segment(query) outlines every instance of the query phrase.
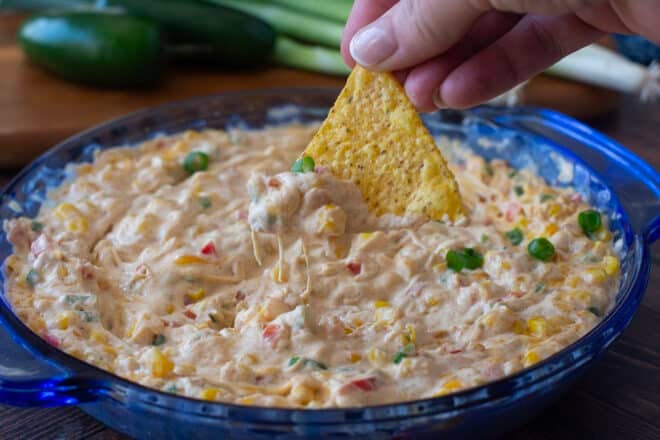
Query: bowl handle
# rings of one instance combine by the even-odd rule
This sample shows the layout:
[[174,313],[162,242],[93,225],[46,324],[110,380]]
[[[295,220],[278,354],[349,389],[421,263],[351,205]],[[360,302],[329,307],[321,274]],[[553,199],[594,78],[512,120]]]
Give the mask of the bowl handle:
[[[27,348],[24,341],[13,335],[13,331],[8,330],[6,316],[3,312],[0,321],[0,403],[26,407],[72,405],[97,400],[103,391],[99,384],[95,381],[80,374],[64,370],[51,364],[42,357]],[[36,335],[31,336],[38,339]]]
[[644,232],[645,243],[652,244],[660,238],[660,215],[657,215],[650,221]]

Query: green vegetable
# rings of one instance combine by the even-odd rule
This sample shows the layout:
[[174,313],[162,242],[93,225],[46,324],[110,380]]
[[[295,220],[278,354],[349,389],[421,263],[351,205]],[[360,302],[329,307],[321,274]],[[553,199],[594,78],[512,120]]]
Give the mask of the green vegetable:
[[543,237],[532,240],[528,245],[528,253],[533,257],[539,260],[544,261],[548,261],[554,257],[555,253],[554,247],[550,241]]
[[484,261],[482,256],[479,252],[472,248],[465,248],[461,251],[449,250],[446,256],[446,259],[448,267],[456,272],[460,272],[464,268],[472,270],[481,267]]
[[217,323],[218,321],[214,314],[212,313],[208,313],[208,316],[210,320],[214,323]]
[[535,288],[535,293],[542,293],[545,289],[546,287],[544,283],[538,283]]
[[261,64],[266,61],[273,51],[276,37],[275,31],[269,24],[258,18],[232,8],[209,4],[205,2],[185,0],[109,0],[108,4],[123,7],[132,14],[150,19],[162,26],[172,42],[189,46],[207,48],[210,56],[223,65],[234,67],[248,67]]
[[320,362],[313,359],[305,358],[303,360],[303,365],[305,368],[309,367],[313,369],[317,369],[326,370],[327,366],[324,364]]
[[602,312],[597,307],[591,306],[586,309],[597,317],[602,317]]
[[300,359],[300,357],[299,356],[295,356],[291,358],[290,358],[287,364],[288,366],[292,366],[297,363]]
[[602,225],[600,213],[597,211],[589,209],[581,212],[578,215],[578,223],[584,234],[591,238],[591,234],[599,229]]
[[274,53],[272,59],[281,65],[323,73],[341,76],[347,76],[351,69],[344,62],[338,50],[317,46],[312,46],[300,43],[284,36],[278,36]]
[[512,178],[516,176],[517,174],[517,170],[514,169],[510,171],[509,170],[508,174],[507,174],[509,178]]
[[163,344],[166,342],[166,338],[164,335],[160,334],[157,334],[153,336],[152,345],[154,346],[158,346]]
[[79,11],[57,13],[47,13],[34,16],[26,21],[19,30],[19,43],[28,58],[35,63],[67,79],[95,85],[113,87],[136,86],[145,86],[155,84],[162,74],[163,56],[160,31],[156,25],[147,20],[115,12]]
[[201,206],[203,209],[207,209],[211,207],[212,205],[212,203],[209,198],[205,197],[201,197],[199,200],[199,202]]
[[37,232],[38,232],[44,229],[44,224],[35,220],[34,219],[31,223],[31,230]]
[[272,0],[272,2],[301,12],[338,21],[342,24],[345,23],[350,13],[351,7],[353,2],[350,0],[333,0],[329,1],[309,0]]
[[198,151],[193,151],[188,154],[185,158],[183,164],[184,170],[190,174],[200,171],[204,171],[208,169],[209,161],[209,156],[205,153]]
[[40,275],[38,271],[34,269],[30,269],[26,275],[25,280],[30,286],[33,286],[40,281]]
[[473,270],[478,268],[482,266],[484,261],[482,255],[478,252],[472,248],[466,248],[463,250],[463,254],[465,261],[465,267],[468,269]]
[[97,312],[93,311],[79,310],[77,312],[80,318],[84,320],[86,322],[96,322],[99,320],[99,316]]
[[75,305],[77,304],[86,302],[89,297],[90,299],[90,295],[66,295],[65,298],[66,303],[70,305]]
[[506,237],[510,240],[512,244],[516,246],[520,244],[523,240],[524,238],[523,233],[521,229],[517,227],[505,233]]
[[551,199],[554,199],[555,196],[551,194],[544,193],[540,195],[539,199],[541,203],[543,203]]
[[463,255],[459,252],[453,250],[449,250],[446,255],[447,266],[456,272],[460,272],[465,266],[465,261]]
[[305,156],[302,160],[301,166],[302,172],[306,173],[309,172],[314,172],[315,166],[315,162],[313,158],[309,156]]
[[178,393],[178,389],[176,385],[172,384],[170,384],[164,388],[164,391],[170,393]]
[[292,172],[303,173],[309,172],[313,172],[315,168],[315,162],[313,158],[309,156],[304,156],[303,158],[299,159],[292,165],[291,170]]
[[400,350],[394,354],[392,358],[392,362],[395,364],[399,364],[404,358],[414,354],[415,350],[415,345],[411,343],[405,345],[402,350]]
[[514,189],[515,194],[520,197],[521,196],[524,194],[524,190],[522,186],[515,186]]
[[[314,17],[266,2],[251,0],[205,0],[209,3],[235,9],[259,18],[270,24],[278,32],[301,40],[337,48],[340,46],[343,29],[343,25],[335,22]],[[132,0],[139,3],[144,0]]]

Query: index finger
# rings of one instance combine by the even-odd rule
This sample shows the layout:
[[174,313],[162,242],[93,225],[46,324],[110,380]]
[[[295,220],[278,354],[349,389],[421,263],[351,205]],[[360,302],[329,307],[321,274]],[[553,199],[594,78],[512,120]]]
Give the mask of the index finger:
[[342,34],[341,51],[342,56],[347,64],[351,67],[355,66],[355,61],[351,55],[349,49],[350,42],[355,33],[368,24],[374,21],[396,4],[399,0],[355,0],[353,7]]

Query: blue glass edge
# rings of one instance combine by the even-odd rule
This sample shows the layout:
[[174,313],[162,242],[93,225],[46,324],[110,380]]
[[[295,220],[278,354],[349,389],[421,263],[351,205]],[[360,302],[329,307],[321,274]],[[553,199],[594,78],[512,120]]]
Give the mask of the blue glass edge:
[[[379,407],[371,407],[368,409],[373,410],[386,408],[407,407],[423,404],[433,404],[433,407],[443,406],[442,402],[449,405],[443,405],[454,410],[465,408],[465,406],[456,406],[452,403],[456,400],[460,400],[472,394],[483,387],[440,398],[428,399],[412,402],[407,402],[403,404],[387,405],[383,405]],[[648,277],[648,253],[643,259],[641,269],[646,268],[646,275],[644,276],[643,272],[636,277],[636,282],[628,299],[637,299],[641,300],[641,293]],[[195,400],[193,399],[186,399],[139,386],[139,385],[127,382],[122,379],[99,370],[97,373],[101,373],[100,379],[115,381],[123,381],[131,387],[140,388],[147,392],[160,394],[169,399],[176,399]],[[496,390],[531,371],[525,370],[513,376],[508,377],[499,381],[490,383],[486,387]],[[33,163],[16,177],[7,187],[9,189],[19,181],[28,171],[42,163],[49,155],[45,155]],[[49,355],[54,354],[46,350],[42,350],[45,343],[35,336],[39,341],[32,341],[27,345],[34,349],[36,345],[40,346],[35,351],[40,354]],[[91,367],[64,354],[65,358],[61,359],[61,362],[78,367],[87,368]],[[330,412],[345,413],[352,410],[363,412],[365,408],[344,409],[316,410],[310,411],[317,413]],[[246,407],[238,405],[216,404],[225,407],[232,407],[238,410],[243,409],[253,411],[255,407]],[[563,354],[561,352],[540,364],[532,370],[540,370],[545,364],[549,364],[555,360],[554,357]],[[282,411],[285,413],[309,413],[309,410],[278,410],[272,411]],[[629,322],[632,317],[632,313],[626,321],[619,321],[619,331]],[[622,308],[627,303],[633,310],[640,301],[627,302],[621,304]],[[24,335],[17,335],[17,327],[10,327],[19,341]],[[5,322],[6,307],[0,307],[0,312]],[[596,328],[604,327],[608,320],[606,319]],[[610,320],[614,318],[616,313],[610,313]],[[124,117],[127,119],[135,116],[135,114]],[[30,332],[25,326],[21,331],[26,331]],[[580,341],[586,342],[588,335]],[[547,374],[536,381],[538,381],[548,376]],[[488,396],[488,400],[492,399],[494,395]],[[525,382],[526,386],[534,382]],[[565,357],[571,353],[563,353]],[[608,345],[614,338],[610,338]],[[603,346],[599,351],[606,349]],[[564,350],[569,351],[570,347]],[[54,150],[49,153],[54,154]],[[54,352],[59,350],[52,349]],[[617,333],[616,328],[614,333]]]

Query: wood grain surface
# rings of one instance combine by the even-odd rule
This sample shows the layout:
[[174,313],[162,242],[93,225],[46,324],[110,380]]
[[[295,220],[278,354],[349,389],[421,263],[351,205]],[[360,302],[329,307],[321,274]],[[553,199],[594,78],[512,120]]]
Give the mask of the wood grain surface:
[[[180,70],[167,79],[161,88],[145,92],[128,92],[93,89],[70,84],[50,76],[24,62],[13,42],[13,33],[18,20],[0,16],[0,167],[23,163],[39,152],[71,134],[112,117],[143,107],[185,97],[223,91],[267,87],[298,86],[339,86],[342,81],[335,78],[276,68],[250,72],[229,72]],[[655,244],[650,282],[644,301],[630,327],[599,362],[562,398],[537,417],[504,438],[511,439],[660,439],[660,245]],[[589,124],[614,138],[660,170],[660,104],[642,105],[634,98],[602,93],[594,89],[550,79],[530,90],[529,97],[532,101],[589,119]],[[100,424],[75,407],[39,409],[21,409],[0,405],[0,439],[122,439],[127,438]],[[0,184],[6,183],[17,170],[9,168],[0,173]]]

